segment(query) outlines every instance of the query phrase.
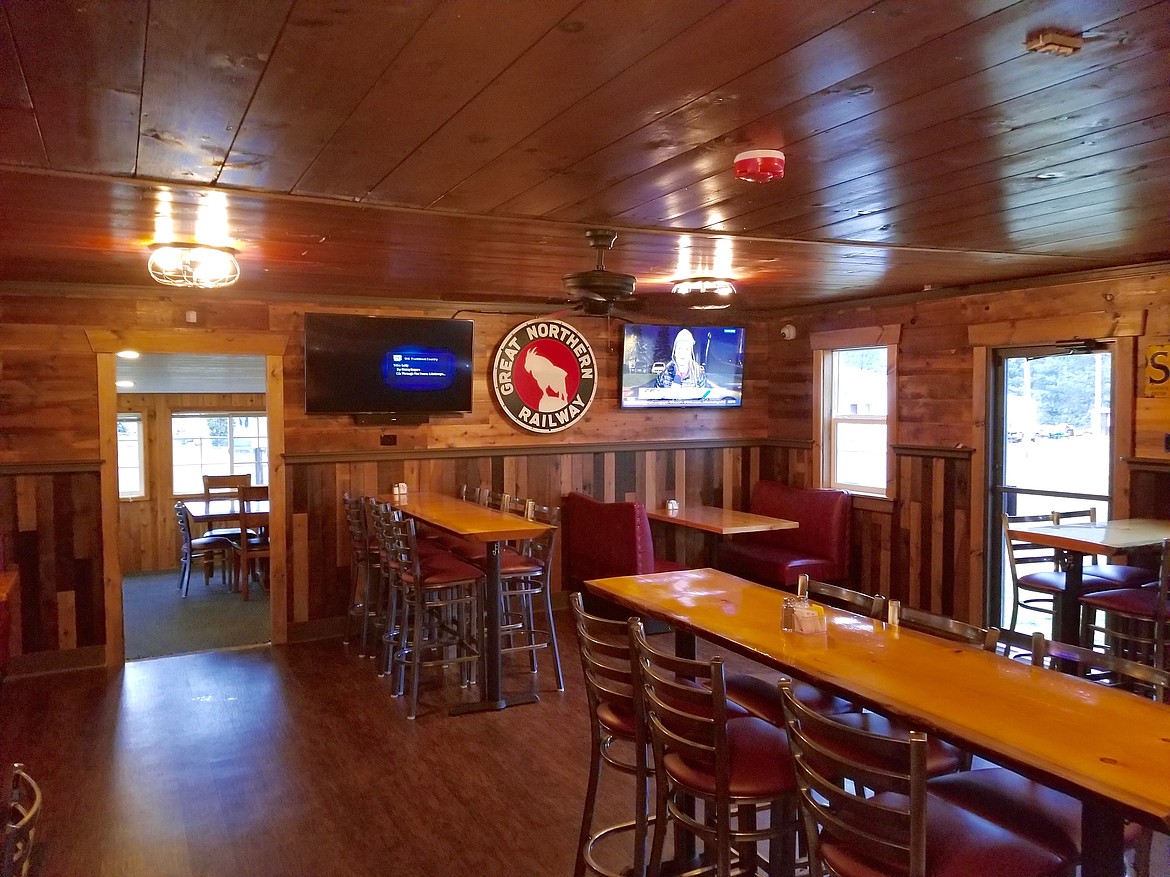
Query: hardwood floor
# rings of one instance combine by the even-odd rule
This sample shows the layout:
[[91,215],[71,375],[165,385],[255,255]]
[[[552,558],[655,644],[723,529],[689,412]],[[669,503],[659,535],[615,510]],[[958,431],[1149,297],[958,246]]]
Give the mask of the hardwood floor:
[[[377,678],[372,662],[338,641],[201,653],[129,663],[123,672],[88,671],[8,680],[0,693],[0,760],[25,762],[46,796],[32,872],[39,877],[227,877],[383,875],[398,877],[560,877],[571,874],[590,751],[588,721],[573,631],[565,617],[558,618],[567,690],[556,693],[544,654],[540,677],[530,675],[521,657],[506,665],[505,691],[540,690],[541,703],[489,714],[449,717],[445,708],[462,697],[454,675],[424,685],[418,720],[406,720],[404,699],[389,697],[387,680]],[[632,781],[611,772],[604,777],[598,817],[603,824],[623,820],[631,807]],[[1157,836],[1153,875],[1170,876],[1166,837]],[[751,669],[747,662],[732,658],[735,669]],[[623,850],[610,849],[615,865]]]
[[[392,699],[370,660],[358,658],[338,641],[204,653],[130,663],[121,674],[92,671],[7,681],[0,697],[0,757],[24,761],[43,788],[46,803],[39,836],[38,875],[396,875],[403,877],[571,874],[588,764],[588,720],[573,635],[562,619],[567,692],[555,692],[551,670],[534,679],[518,659],[506,669],[505,691],[539,686],[541,703],[488,714],[449,718],[443,698],[459,699],[454,678],[424,687],[420,718],[406,721],[403,698]],[[602,803],[603,817],[615,822],[626,809],[630,782],[623,776],[612,781]]]

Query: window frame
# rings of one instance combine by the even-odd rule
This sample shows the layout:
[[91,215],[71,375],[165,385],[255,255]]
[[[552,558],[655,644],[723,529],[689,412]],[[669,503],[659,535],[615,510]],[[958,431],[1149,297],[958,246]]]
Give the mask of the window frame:
[[124,444],[118,437],[117,425],[115,431],[115,437],[117,448],[117,456],[116,465],[119,500],[128,502],[145,500],[149,498],[149,486],[147,478],[146,455],[146,416],[141,412],[118,412],[116,416],[116,424],[127,421],[136,422],[138,427],[138,437],[137,441],[138,455],[138,469],[141,488],[140,492],[132,494],[123,494],[121,471],[130,468],[122,465],[122,448]]
[[[173,410],[170,414],[168,426],[169,430],[170,470],[172,493],[175,497],[203,495],[202,488],[195,492],[179,493],[176,488],[175,420],[197,418],[205,419],[218,418],[227,418],[229,422],[227,438],[229,451],[228,458],[230,471],[206,472],[201,465],[201,474],[245,474],[236,470],[236,462],[231,450],[234,443],[234,430],[230,423],[237,418],[256,418],[264,420],[265,474],[264,484],[268,484],[271,478],[270,439],[267,426],[267,411],[256,411],[233,409],[229,410]],[[251,477],[254,474],[250,468],[247,473]]]
[[[894,500],[896,483],[894,449],[897,442],[897,349],[900,338],[901,325],[885,325],[811,333],[810,340],[814,357],[814,402],[815,426],[813,454],[814,482],[818,487],[848,490],[851,494]],[[842,350],[886,348],[887,390],[886,416],[868,415],[833,415],[833,403],[835,354]],[[884,488],[876,489],[870,486],[838,483],[835,476],[836,463],[835,455],[837,427],[842,423],[882,423],[886,425],[886,468]]]

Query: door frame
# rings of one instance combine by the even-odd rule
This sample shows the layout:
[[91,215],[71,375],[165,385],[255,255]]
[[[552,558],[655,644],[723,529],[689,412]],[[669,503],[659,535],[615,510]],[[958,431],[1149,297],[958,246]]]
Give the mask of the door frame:
[[288,642],[286,517],[285,511],[287,490],[284,456],[284,397],[283,356],[289,337],[280,333],[183,329],[165,330],[90,330],[85,331],[97,360],[103,572],[106,636],[105,665],[116,668],[125,664],[124,619],[121,566],[118,541],[120,514],[117,465],[115,353],[128,348],[144,353],[262,355],[266,356],[265,413],[268,419],[270,522],[270,626],[273,645]]
[[1130,517],[1130,473],[1128,461],[1134,455],[1138,340],[1144,333],[1146,313],[1141,310],[1117,315],[1106,325],[1100,314],[1085,314],[1078,318],[1040,318],[970,326],[968,332],[973,354],[972,433],[972,485],[979,485],[973,491],[970,521],[970,581],[983,583],[981,589],[972,589],[972,617],[982,617],[986,624],[992,604],[991,597],[992,585],[988,549],[992,540],[1001,538],[998,522],[992,520],[992,511],[988,502],[991,474],[989,464],[992,418],[993,352],[1005,349],[1050,346],[1090,339],[1115,342],[1112,369],[1113,395],[1111,423],[1113,440],[1110,478],[1112,515],[1117,518]]

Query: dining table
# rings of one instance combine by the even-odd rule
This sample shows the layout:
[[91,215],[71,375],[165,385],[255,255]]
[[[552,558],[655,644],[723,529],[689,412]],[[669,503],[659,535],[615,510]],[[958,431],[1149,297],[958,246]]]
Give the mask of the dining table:
[[[1144,519],[1121,519],[1103,522],[1029,523],[1021,522],[1008,527],[1007,538],[1022,540],[1061,552],[1065,559],[1065,589],[1053,621],[1052,638],[1070,644],[1078,644],[1080,637],[1080,598],[1084,595],[1083,578],[1084,557],[1095,555],[1110,556],[1138,549],[1159,546],[1170,537],[1170,520]],[[1151,581],[1157,578],[1156,572],[1151,572]]]
[[825,606],[826,631],[813,634],[782,630],[780,620],[785,593],[711,568],[588,580],[589,590],[628,609],[632,614],[659,619],[674,627],[680,653],[694,655],[695,638],[842,694],[877,712],[899,716],[915,727],[940,736],[986,758],[1078,798],[1082,804],[1082,877],[1123,877],[1123,825],[1129,819],[1163,832],[1170,830],[1170,707],[1133,694],[889,623]]
[[[769,531],[795,529],[799,527],[799,522],[714,506],[680,502],[677,508],[666,507],[647,509],[647,516],[650,520],[700,531],[714,538],[725,538],[733,535]],[[709,544],[704,547],[704,562],[710,562],[715,555]]]
[[479,701],[453,705],[448,712],[453,715],[502,710],[507,707],[536,702],[540,696],[533,692],[516,693],[505,696],[502,692],[501,622],[502,612],[500,561],[501,545],[506,541],[538,538],[550,530],[552,525],[434,492],[408,492],[405,498],[400,495],[379,497],[379,501],[388,502],[407,515],[437,528],[469,540],[485,544],[487,553],[485,566],[486,584],[486,610],[481,628],[484,645],[485,677]]
[[[238,519],[240,512],[240,502],[239,498],[223,497],[203,497],[183,500],[192,520],[201,523],[210,523]],[[266,515],[270,512],[270,503],[268,499],[248,501],[247,508],[250,513]]]

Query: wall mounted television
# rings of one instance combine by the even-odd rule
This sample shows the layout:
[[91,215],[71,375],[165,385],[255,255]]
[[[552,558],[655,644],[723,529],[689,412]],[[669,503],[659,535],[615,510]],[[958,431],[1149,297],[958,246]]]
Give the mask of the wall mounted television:
[[742,406],[745,330],[741,327],[713,326],[675,326],[627,323],[624,327],[620,404],[622,408],[729,408]]
[[408,418],[435,414],[464,413],[472,410],[473,356],[472,351],[473,321],[467,320],[387,317],[316,313],[305,314],[305,409],[307,414],[404,415]]

